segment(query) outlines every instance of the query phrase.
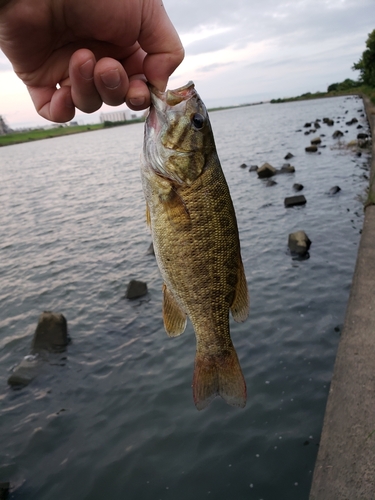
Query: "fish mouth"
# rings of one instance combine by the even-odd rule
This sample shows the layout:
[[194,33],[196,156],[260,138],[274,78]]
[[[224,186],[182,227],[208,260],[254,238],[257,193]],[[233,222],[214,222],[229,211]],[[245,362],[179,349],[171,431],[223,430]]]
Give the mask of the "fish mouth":
[[165,121],[165,115],[168,108],[173,107],[177,111],[180,103],[181,110],[184,106],[183,103],[196,95],[195,85],[191,80],[187,84],[177,89],[162,92],[150,84],[148,84],[151,97],[151,104],[149,114],[147,120],[147,127],[154,130],[155,135],[159,133],[162,126]]

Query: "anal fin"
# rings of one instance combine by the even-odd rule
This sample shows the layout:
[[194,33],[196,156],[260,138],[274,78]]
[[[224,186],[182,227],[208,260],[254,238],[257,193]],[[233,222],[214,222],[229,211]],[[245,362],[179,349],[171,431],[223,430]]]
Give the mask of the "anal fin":
[[164,326],[167,333],[170,337],[174,337],[179,335],[183,333],[186,327],[187,320],[187,316],[175,299],[171,292],[170,292],[165,284],[163,284],[163,314]]
[[235,293],[235,297],[230,309],[233,317],[235,321],[240,322],[245,321],[248,316],[249,312],[249,296],[247,283],[241,256],[239,256],[238,278]]

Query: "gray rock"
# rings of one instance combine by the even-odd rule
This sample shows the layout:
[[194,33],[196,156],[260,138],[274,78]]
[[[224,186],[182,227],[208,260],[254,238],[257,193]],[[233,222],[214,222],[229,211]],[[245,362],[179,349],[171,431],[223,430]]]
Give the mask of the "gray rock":
[[32,342],[32,353],[39,352],[40,350],[55,351],[61,351],[68,345],[70,338],[69,340],[67,329],[67,323],[65,318],[61,313],[57,313],[46,311],[40,315],[38,323]]
[[13,387],[27,386],[40,372],[44,361],[40,355],[37,354],[25,356],[21,362],[14,368],[13,372],[8,379],[8,384]]
[[247,164],[244,163],[240,165],[240,168],[247,168]]
[[333,133],[332,137],[336,139],[337,138],[339,138],[343,136],[344,135],[343,132],[339,131],[341,130],[337,130]]
[[251,165],[249,169],[249,172],[253,172],[258,170],[258,166],[256,165]]
[[368,139],[368,134],[364,133],[358,133],[357,135],[357,139]]
[[288,152],[286,156],[283,158],[286,160],[293,158],[294,156],[292,153]]
[[300,256],[305,256],[307,253],[311,245],[311,241],[310,240],[304,231],[299,231],[289,234],[288,241],[288,246],[292,254],[296,254]]
[[289,164],[284,164],[278,172],[279,173],[295,173],[295,167]]
[[291,197],[287,197],[284,199],[284,203],[285,207],[291,207],[295,206],[302,205],[306,204],[306,199],[304,195],[296,195]]
[[306,123],[305,122],[304,127],[307,128],[311,127],[311,123]]
[[334,124],[334,120],[333,120],[329,118],[323,118],[323,122],[329,126],[333,126]]
[[141,281],[135,280],[131,280],[128,285],[125,297],[129,299],[135,299],[143,296],[147,294],[148,290],[147,288],[147,284]]
[[257,171],[259,179],[260,178],[267,178],[272,176],[276,174],[278,172],[277,171],[274,167],[267,163],[264,163]]
[[306,147],[305,150],[306,152],[313,153],[318,151],[318,150],[317,146],[313,145]]
[[355,118],[353,118],[349,121],[344,124],[348,125],[351,125],[358,122],[358,119],[354,117]]
[[317,137],[315,138],[310,141],[312,145],[317,145],[321,144],[321,138],[319,137]]
[[277,184],[277,182],[273,180],[268,180],[266,184],[266,187],[271,187]]
[[341,191],[341,188],[338,186],[333,186],[329,191],[329,195],[334,195]]
[[317,120],[314,124],[315,129],[321,128],[321,127],[318,121]]
[[302,184],[296,183],[294,185],[293,183],[293,188],[295,191],[299,191],[303,190],[304,186]]

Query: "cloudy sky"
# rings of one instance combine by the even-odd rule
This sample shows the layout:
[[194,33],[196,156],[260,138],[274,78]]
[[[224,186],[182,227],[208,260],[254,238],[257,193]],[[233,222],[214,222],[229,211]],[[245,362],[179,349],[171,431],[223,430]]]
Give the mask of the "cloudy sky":
[[[375,0],[163,0],[165,7],[181,38],[186,50],[185,60],[170,79],[170,88],[175,88],[193,80],[202,98],[208,106],[239,104],[326,90],[328,85],[348,78],[357,79],[358,73],[351,70],[352,65],[361,57],[369,33],[375,28]],[[23,85],[12,72],[10,63],[0,51],[0,115],[4,116],[11,127],[18,127],[48,123],[38,116]],[[98,121],[99,113],[88,115],[77,113],[76,118],[81,124]],[[114,110],[105,105],[100,111]]]

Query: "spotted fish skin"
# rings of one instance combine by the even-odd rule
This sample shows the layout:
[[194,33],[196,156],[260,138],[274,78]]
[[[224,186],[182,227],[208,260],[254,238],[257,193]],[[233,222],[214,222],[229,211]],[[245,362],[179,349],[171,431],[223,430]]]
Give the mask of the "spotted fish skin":
[[193,325],[197,342],[193,383],[193,396],[197,409],[204,409],[218,394],[230,405],[244,407],[246,403],[246,385],[230,335],[229,324],[229,310],[236,321],[243,321],[247,318],[249,309],[248,289],[241,256],[238,229],[234,208],[216,150],[214,139],[207,111],[192,82],[178,89],[161,92],[151,87],[152,106],[146,121],[142,167],[142,180],[147,206],[147,219],[151,228],[155,253],[164,282],[163,289],[163,316],[165,329],[169,336],[177,336],[184,331],[188,315]]

